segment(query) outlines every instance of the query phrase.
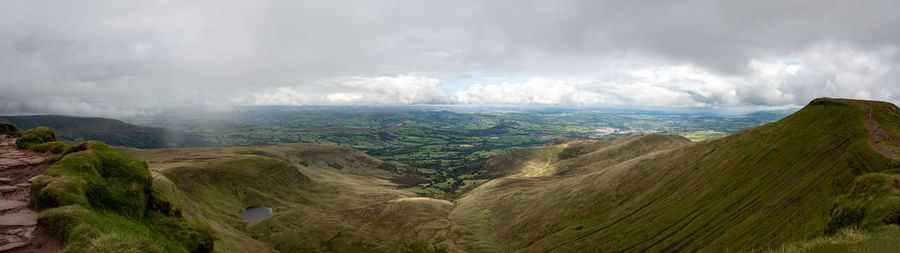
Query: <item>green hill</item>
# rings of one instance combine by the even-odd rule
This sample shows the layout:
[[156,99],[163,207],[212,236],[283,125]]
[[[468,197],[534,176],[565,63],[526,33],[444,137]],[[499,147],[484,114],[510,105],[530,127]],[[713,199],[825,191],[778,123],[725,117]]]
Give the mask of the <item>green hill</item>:
[[[161,149],[157,150],[122,149],[126,153],[147,161],[155,183],[190,218],[206,222],[220,236],[214,247],[219,252],[267,251],[350,251],[422,252],[435,251],[504,252],[508,251],[545,252],[600,251],[604,252],[713,251],[785,250],[790,251],[897,251],[900,230],[900,162],[894,158],[900,154],[900,108],[884,102],[830,99],[816,99],[803,109],[782,120],[721,138],[694,143],[677,136],[646,135],[599,141],[576,140],[517,150],[488,161],[476,178],[504,177],[482,184],[452,202],[419,197],[389,180],[398,177],[381,161],[354,150],[333,145],[299,144],[250,148]],[[271,219],[248,223],[238,215],[247,206],[266,206],[275,209]]]
[[[205,223],[183,218],[181,210],[170,202],[165,194],[155,188],[147,164],[112,148],[104,143],[95,141],[83,142],[74,146],[57,141],[55,132],[44,125],[20,133],[16,126],[7,122],[0,122],[0,131],[5,135],[15,137],[15,147],[4,146],[3,152],[10,152],[13,156],[0,156],[5,164],[4,186],[9,194],[9,184],[15,180],[25,181],[16,186],[26,188],[26,193],[21,195],[3,195],[16,200],[27,200],[29,208],[40,212],[36,218],[22,209],[15,213],[4,213],[4,233],[9,236],[22,231],[38,229],[49,233],[22,245],[10,247],[7,237],[3,239],[5,250],[29,251],[21,247],[33,243],[36,251],[54,250],[54,246],[42,248],[48,237],[63,244],[59,252],[213,252],[215,234]],[[42,155],[11,150],[15,148],[26,149],[47,154]],[[24,162],[16,157],[37,158],[39,162]],[[22,207],[6,204],[3,211],[15,210]]]
[[[894,175],[879,174],[900,168],[897,160],[891,158],[900,146],[886,139],[900,137],[900,108],[883,102],[817,99],[798,112],[782,120],[725,137],[665,151],[654,152],[615,164],[592,157],[595,153],[589,152],[549,166],[577,172],[564,175],[538,178],[511,177],[492,181],[473,190],[459,200],[450,219],[466,217],[474,225],[453,227],[461,233],[485,235],[468,239],[469,250],[519,250],[539,252],[588,250],[609,251],[730,251],[778,249],[784,243],[815,238],[839,230],[830,227],[860,226],[871,217],[878,217],[869,224],[874,227],[894,223],[900,215],[900,206],[893,202],[875,203],[880,210],[866,209],[872,201],[854,195],[839,197],[863,186],[853,181],[873,176],[882,181],[881,185],[899,182]],[[872,117],[884,132],[870,134],[869,108]],[[858,203],[854,203],[842,214],[840,200],[853,197]]]
[[200,135],[167,129],[132,125],[118,120],[101,118],[60,116],[52,115],[34,115],[32,116],[0,116],[0,121],[8,121],[23,129],[29,129],[44,126],[52,128],[60,138],[71,141],[78,142],[93,140],[101,141],[110,145],[140,148],[194,147],[211,146],[218,146],[217,144],[207,140]]
[[[355,150],[334,145],[304,144],[292,144],[252,148],[210,148],[146,150],[136,149],[122,149],[127,153],[147,162],[155,176],[154,184],[165,192],[175,204],[183,209],[186,216],[207,222],[220,237],[214,248],[222,252],[302,252],[329,251],[333,252],[386,251],[426,252],[446,248],[441,242],[446,241],[449,222],[447,217],[454,204],[445,200],[418,197],[415,193],[401,190],[388,180],[397,176],[390,171],[379,169],[383,162]],[[240,212],[248,206],[263,206],[272,208],[275,213],[268,219],[257,222],[247,222],[240,217]]]

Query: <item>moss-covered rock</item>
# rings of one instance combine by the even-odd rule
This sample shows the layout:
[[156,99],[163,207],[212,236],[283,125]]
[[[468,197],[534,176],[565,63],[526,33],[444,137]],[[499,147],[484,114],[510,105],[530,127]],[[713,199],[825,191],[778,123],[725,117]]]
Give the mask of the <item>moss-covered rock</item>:
[[845,227],[858,227],[862,229],[869,229],[888,224],[900,224],[900,175],[877,173],[869,173],[856,178],[852,184],[850,192],[837,198],[826,228],[826,233],[834,233]]
[[110,210],[122,215],[137,218],[142,217],[147,203],[147,194],[151,187],[151,177],[144,163],[111,148],[101,143],[92,144],[92,149],[67,155],[56,164],[45,172],[46,177],[38,179],[32,187],[32,200],[35,206],[39,209],[75,204],[85,205],[84,200],[88,201],[88,207]]
[[33,146],[47,142],[57,141],[56,135],[50,128],[46,127],[38,127],[26,131],[22,133],[20,137],[16,141],[16,145],[20,148],[25,149],[29,149]]
[[17,127],[13,124],[9,122],[0,122],[0,135],[14,136],[18,136],[20,133]]
[[69,149],[69,145],[59,141],[53,141],[51,142],[47,142],[39,144],[33,145],[29,148],[29,150],[46,153],[52,153],[57,154],[62,153]]
[[[86,142],[68,149],[59,161],[31,185],[31,205],[43,212],[38,222],[48,226],[53,233],[67,243],[65,251],[110,252],[148,251],[169,252],[207,252],[213,249],[214,234],[206,225],[182,218],[180,211],[169,202],[167,197],[152,186],[152,179],[145,163],[118,151],[100,142]],[[157,248],[145,248],[147,243],[156,244]]]

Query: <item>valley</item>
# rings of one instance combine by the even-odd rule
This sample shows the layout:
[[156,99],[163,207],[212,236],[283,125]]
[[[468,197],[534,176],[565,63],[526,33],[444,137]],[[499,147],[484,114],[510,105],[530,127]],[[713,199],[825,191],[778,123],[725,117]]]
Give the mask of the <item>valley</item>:
[[[900,108],[892,104],[874,101],[820,98],[785,118],[719,138],[695,142],[682,136],[651,133],[601,139],[558,139],[494,156],[482,163],[471,175],[485,180],[452,198],[423,196],[397,180],[417,169],[396,161],[384,160],[344,145],[328,143],[300,143],[265,146],[144,149],[117,147],[113,149],[145,163],[154,188],[188,220],[203,222],[213,233],[216,252],[553,252],[592,251],[614,252],[735,251],[820,252],[824,251],[889,252],[900,248],[896,239],[900,234],[900,198],[896,186],[900,184],[900,146],[893,140],[900,137]],[[241,212],[250,207],[272,208],[261,220],[247,221]],[[112,152],[94,143],[96,152]]]
[[276,252],[505,253],[631,252],[900,253],[900,31],[900,1],[377,1],[62,1],[7,0],[0,7],[0,253],[272,253]]
[[[887,137],[900,135],[900,109],[893,105],[879,102],[818,99],[800,111],[777,122],[739,132],[723,138],[696,143],[679,136],[652,134],[601,140],[560,140],[544,145],[512,151],[489,160],[479,172],[482,178],[496,178],[476,187],[451,202],[415,196],[389,180],[398,172],[384,169],[385,162],[341,146],[318,144],[293,144],[267,147],[172,150],[125,150],[148,163],[160,175],[154,179],[194,216],[207,218],[222,226],[217,231],[240,238],[258,238],[257,246],[269,241],[276,251],[352,251],[350,247],[381,251],[457,251],[480,252],[507,251],[571,251],[579,248],[612,251],[696,251],[791,250],[900,247],[878,238],[900,231],[896,224],[880,222],[893,220],[894,202],[855,201],[853,206],[877,205],[880,209],[869,209],[859,216],[846,216],[842,201],[857,193],[861,178],[875,177],[888,184],[898,177],[890,172],[900,169],[900,163],[891,157],[898,148],[894,143],[869,138],[868,126],[874,121]],[[257,205],[274,207],[274,215],[268,220],[246,223],[238,215],[242,208]],[[880,153],[879,143],[892,151]],[[849,232],[863,236],[846,239]]]
[[130,118],[125,120],[136,124],[170,129],[188,134],[203,136],[206,140],[225,146],[256,146],[295,143],[328,143],[356,149],[381,160],[395,162],[385,165],[403,172],[392,181],[417,194],[444,199],[452,199],[475,186],[493,178],[479,171],[483,163],[492,157],[520,148],[546,144],[559,138],[580,139],[607,139],[632,135],[654,133],[680,135],[695,141],[715,138],[780,119],[792,111],[764,111],[741,115],[724,116],[700,112],[688,113],[629,110],[509,107],[373,106],[336,106],[280,107],[250,107],[231,112],[206,113],[189,111],[165,112],[155,117]]
[[669,112],[616,109],[512,107],[394,106],[275,106],[271,107],[246,107],[231,111],[210,112],[186,109],[163,111],[160,115],[125,118],[125,122],[111,119],[52,116],[0,116],[0,121],[9,121],[26,129],[49,125],[63,139],[76,142],[98,140],[112,145],[139,148],[161,148],[243,146],[247,147],[296,143],[328,143],[356,149],[389,163],[383,165],[399,172],[392,180],[407,190],[421,195],[449,200],[494,177],[478,171],[488,159],[515,149],[545,144],[557,139],[607,139],[632,135],[656,133],[678,135],[697,141],[715,138],[780,119],[794,110],[762,111],[737,115],[718,115],[700,111]]

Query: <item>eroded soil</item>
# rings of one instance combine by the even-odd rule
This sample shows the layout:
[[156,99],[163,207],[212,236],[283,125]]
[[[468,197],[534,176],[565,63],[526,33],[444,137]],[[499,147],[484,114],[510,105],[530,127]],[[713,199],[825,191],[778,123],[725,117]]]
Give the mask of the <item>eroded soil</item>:
[[882,144],[884,142],[900,147],[900,144],[894,140],[884,131],[874,119],[871,106],[863,102],[851,100],[841,100],[859,107],[861,108],[864,114],[864,124],[867,129],[869,137],[878,150],[885,155],[893,159],[898,159],[897,155],[884,148]]
[[52,164],[50,160],[51,155],[18,149],[15,144],[15,138],[0,134],[0,252],[54,252],[59,250],[60,242],[37,227],[37,221],[38,213],[30,208],[27,204],[29,199],[29,189],[32,181],[45,172]]

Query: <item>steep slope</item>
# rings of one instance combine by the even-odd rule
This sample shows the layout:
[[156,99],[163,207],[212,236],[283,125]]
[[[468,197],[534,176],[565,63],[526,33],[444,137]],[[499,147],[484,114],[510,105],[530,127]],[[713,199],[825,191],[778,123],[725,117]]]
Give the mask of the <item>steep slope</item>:
[[160,128],[138,126],[122,122],[118,120],[102,118],[76,117],[49,115],[34,115],[32,116],[0,116],[0,121],[8,121],[23,129],[28,129],[43,126],[53,128],[60,138],[78,142],[90,140],[98,140],[110,145],[140,148],[194,147],[209,146],[217,146],[217,144],[209,141],[199,135]]
[[[563,166],[570,174],[534,178],[510,177],[489,182],[473,190],[459,200],[450,217],[454,222],[452,234],[460,234],[457,244],[471,251],[498,251],[517,250],[538,252],[587,250],[616,251],[728,251],[777,248],[784,243],[824,235],[833,216],[838,216],[839,209],[834,209],[836,197],[851,190],[854,180],[865,173],[885,171],[900,167],[892,157],[900,147],[888,140],[898,138],[898,108],[886,102],[817,99],[798,112],[777,122],[740,132],[727,137],[660,152],[651,153],[613,165],[600,158],[595,163],[586,157]],[[887,224],[896,219],[890,213],[879,223]],[[845,224],[854,224],[862,217],[855,217]]]
[[682,147],[692,142],[679,136],[652,134],[650,135],[637,135],[605,140],[561,140],[542,146],[518,149],[498,156],[487,161],[477,177],[494,178],[509,176],[532,177],[539,176],[561,175],[575,173],[589,163],[593,167],[604,167],[616,164],[652,153]]
[[[168,194],[174,203],[183,207],[186,216],[205,221],[221,236],[214,248],[221,252],[295,252],[328,251],[334,252],[387,251],[427,252],[454,247],[447,243],[449,223],[447,217],[454,204],[447,201],[420,197],[410,192],[400,190],[389,179],[397,176],[388,171],[377,169],[383,162],[355,150],[332,145],[303,144],[248,148],[210,148],[149,150],[123,149],[128,153],[147,162],[155,175],[154,184]],[[239,213],[248,206],[270,206],[274,211],[270,219],[254,222],[244,221]]]
[[[647,135],[600,141],[576,140],[514,151],[490,160],[479,177],[506,176],[481,185],[453,202],[415,196],[389,180],[399,176],[381,161],[354,150],[333,145],[299,144],[249,148],[209,148],[148,150],[120,149],[148,163],[155,184],[177,205],[182,206],[186,217],[206,222],[219,236],[214,249],[223,252],[271,251],[390,252],[468,251],[473,252],[546,252],[599,251],[610,252],[673,251],[736,251],[781,249],[796,251],[900,249],[900,243],[895,240],[900,231],[900,162],[893,157],[900,155],[900,108],[888,103],[854,100],[816,99],[803,109],[779,121],[714,140],[693,143],[677,136]],[[275,213],[264,221],[247,222],[238,215],[248,206],[272,207]]]

